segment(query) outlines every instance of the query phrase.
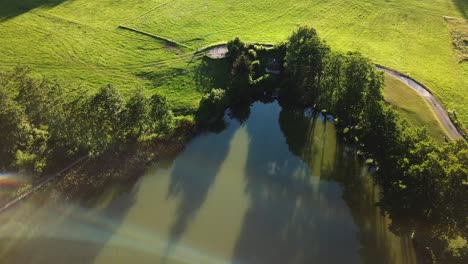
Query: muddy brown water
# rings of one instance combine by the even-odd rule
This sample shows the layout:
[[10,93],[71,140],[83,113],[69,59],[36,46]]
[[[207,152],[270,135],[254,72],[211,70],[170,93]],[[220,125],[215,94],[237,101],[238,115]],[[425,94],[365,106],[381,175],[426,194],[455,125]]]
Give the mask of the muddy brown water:
[[0,215],[0,263],[149,263],[164,264],[198,263],[205,264],[230,263],[234,264],[337,263],[417,263],[411,239],[398,237],[389,231],[390,220],[375,205],[380,193],[366,169],[356,158],[353,152],[340,143],[336,136],[334,125],[323,117],[313,117],[308,113],[284,110],[276,103],[255,103],[250,110],[250,116],[242,123],[226,116],[227,127],[219,133],[205,133],[194,138],[175,159],[160,161],[148,170],[134,186],[112,186],[102,192],[93,204],[82,205],[63,201],[58,193],[47,197],[34,195]]

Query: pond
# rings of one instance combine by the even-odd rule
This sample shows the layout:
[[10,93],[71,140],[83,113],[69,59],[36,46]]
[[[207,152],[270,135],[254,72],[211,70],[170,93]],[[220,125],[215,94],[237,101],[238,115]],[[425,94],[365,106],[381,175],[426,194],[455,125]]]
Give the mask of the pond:
[[283,109],[276,103],[254,103],[249,111],[243,113],[242,122],[226,117],[226,128],[216,133],[208,132],[195,137],[176,158],[160,161],[148,170],[135,185],[124,189],[115,186],[103,191],[96,203],[87,207],[71,202],[62,202],[59,195],[45,198],[36,195],[0,215],[0,258],[6,263],[154,263],[168,264],[191,263],[212,264],[216,263],[249,264],[322,263],[417,263],[411,239],[395,236],[389,229],[391,222],[374,204],[379,198],[379,189],[373,182],[365,167],[356,157],[353,151],[340,143],[335,132],[334,124],[321,116],[313,117],[311,113]]

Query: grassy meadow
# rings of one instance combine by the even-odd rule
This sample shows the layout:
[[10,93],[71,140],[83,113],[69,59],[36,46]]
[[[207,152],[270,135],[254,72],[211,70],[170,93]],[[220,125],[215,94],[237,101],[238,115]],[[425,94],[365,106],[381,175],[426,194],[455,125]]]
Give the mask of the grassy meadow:
[[[92,91],[105,84],[112,83],[126,95],[140,86],[150,93],[156,90],[167,96],[177,110],[185,111],[196,109],[201,94],[196,75],[198,60],[192,60],[192,53],[197,49],[215,42],[225,41],[239,35],[244,41],[267,42],[282,42],[299,25],[309,25],[315,27],[319,33],[336,51],[359,51],[380,64],[396,69],[409,75],[428,86],[447,108],[456,110],[461,121],[468,125],[468,63],[459,63],[451,42],[450,30],[443,16],[468,18],[468,7],[465,0],[441,0],[427,1],[405,0],[384,1],[366,0],[315,0],[253,1],[137,0],[118,1],[108,0],[3,0],[0,5],[0,67],[6,68],[19,64],[28,65],[46,75],[62,80],[72,86],[81,85]],[[181,49],[169,47],[165,42],[146,35],[121,29],[117,26],[125,26],[174,40],[184,45]]]

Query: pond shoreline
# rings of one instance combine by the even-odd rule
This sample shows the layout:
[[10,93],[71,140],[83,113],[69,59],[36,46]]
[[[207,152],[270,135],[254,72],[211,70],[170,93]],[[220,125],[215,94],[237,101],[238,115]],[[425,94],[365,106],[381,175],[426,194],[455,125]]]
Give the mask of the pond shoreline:
[[[49,187],[53,190],[57,190],[61,193],[65,194],[68,200],[79,199],[98,192],[113,180],[124,181],[132,180],[133,175],[119,174],[119,178],[115,178],[110,175],[103,173],[100,175],[88,175],[102,168],[106,162],[114,162],[123,158],[126,164],[119,162],[114,163],[116,167],[122,166],[121,170],[128,170],[137,167],[147,168],[149,164],[157,162],[168,157],[176,155],[184,149],[188,142],[197,136],[202,131],[190,129],[174,135],[175,140],[160,140],[151,143],[147,142],[127,146],[130,151],[116,154],[105,154],[97,158],[93,159],[86,155],[81,157],[59,171],[49,176],[37,183],[33,183],[33,185],[25,191],[9,199],[4,203],[0,203],[0,214],[4,213],[32,195]],[[99,178],[93,182],[88,181],[88,177]],[[138,157],[138,152],[142,152],[144,157]],[[72,182],[69,178],[73,178]]]
[[[459,127],[454,124],[454,122],[446,109],[441,104],[438,100],[427,87],[416,80],[396,70],[379,64],[375,64],[376,68],[389,74],[399,79],[413,89],[422,97],[427,101],[446,130],[453,139],[457,139],[461,138],[468,139],[464,131]],[[226,57],[228,52],[227,44],[217,43],[218,44],[209,45],[196,53],[203,53],[211,59],[221,59]],[[254,43],[267,48],[272,47],[272,44],[267,43],[263,44],[259,43]]]

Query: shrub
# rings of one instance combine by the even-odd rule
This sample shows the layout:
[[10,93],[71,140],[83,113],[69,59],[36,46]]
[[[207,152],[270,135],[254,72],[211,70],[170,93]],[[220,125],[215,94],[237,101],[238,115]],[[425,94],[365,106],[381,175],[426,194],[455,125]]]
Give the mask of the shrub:
[[230,60],[233,60],[239,56],[244,49],[245,47],[245,43],[241,41],[239,37],[237,37],[233,40],[232,40],[227,43],[228,53],[228,57],[232,59]]
[[255,80],[259,78],[261,74],[261,65],[259,61],[257,60],[256,60],[251,63],[251,72],[252,80]]
[[249,49],[248,51],[248,55],[251,61],[252,60],[256,60],[257,58],[257,54],[255,50],[253,49]]
[[231,104],[236,104],[250,102],[251,98],[250,81],[251,83],[251,62],[246,54],[242,54],[234,61],[231,72],[231,77],[230,84],[227,91],[228,93],[229,100]]
[[219,89],[212,89],[211,91],[203,96],[200,102],[200,105],[196,114],[196,118],[197,122],[206,123],[210,123],[215,119],[222,115],[228,104],[225,90]]

